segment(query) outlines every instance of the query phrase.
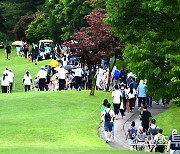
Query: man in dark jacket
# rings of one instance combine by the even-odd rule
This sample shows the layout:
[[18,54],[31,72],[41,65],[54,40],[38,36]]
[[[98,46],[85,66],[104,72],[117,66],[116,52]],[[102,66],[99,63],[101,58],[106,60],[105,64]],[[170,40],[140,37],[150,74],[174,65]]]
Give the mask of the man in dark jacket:
[[8,43],[6,47],[5,46],[5,51],[7,55],[7,59],[10,60],[11,47]]

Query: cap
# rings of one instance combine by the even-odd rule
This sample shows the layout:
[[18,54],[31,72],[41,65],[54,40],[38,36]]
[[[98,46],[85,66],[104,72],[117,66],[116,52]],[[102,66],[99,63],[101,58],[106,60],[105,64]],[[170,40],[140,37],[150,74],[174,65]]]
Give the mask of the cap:
[[120,86],[124,86],[125,85],[122,81],[122,83],[120,83]]
[[28,70],[26,70],[26,73],[30,71]]
[[172,134],[177,134],[177,130],[175,129],[173,129],[172,132]]
[[11,67],[10,69],[9,67],[9,71],[12,71]]
[[44,66],[41,66],[41,69],[44,69]]

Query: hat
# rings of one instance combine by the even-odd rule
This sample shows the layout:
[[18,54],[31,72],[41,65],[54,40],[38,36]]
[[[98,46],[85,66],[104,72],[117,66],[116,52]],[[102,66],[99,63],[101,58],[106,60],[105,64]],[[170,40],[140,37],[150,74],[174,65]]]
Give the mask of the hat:
[[41,66],[41,69],[44,69],[44,66]]
[[172,132],[172,134],[175,134],[173,135],[177,134],[177,130],[175,129],[173,129]]
[[140,134],[143,134],[143,127],[141,126],[139,126],[138,131]]
[[122,83],[120,83],[120,86],[124,86],[125,85],[122,81]]
[[9,67],[9,71],[12,71],[11,67],[10,69]]
[[26,73],[30,71],[28,70],[26,70]]
[[8,70],[8,67],[6,67],[5,70]]

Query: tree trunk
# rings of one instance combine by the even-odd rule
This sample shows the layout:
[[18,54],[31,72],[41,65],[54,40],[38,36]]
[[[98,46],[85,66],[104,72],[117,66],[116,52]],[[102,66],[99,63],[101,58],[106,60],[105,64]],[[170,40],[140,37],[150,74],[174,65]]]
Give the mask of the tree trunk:
[[92,72],[91,70],[90,73],[92,81],[92,86],[91,90],[90,95],[93,95],[94,97],[95,89],[95,67]]
[[[114,65],[115,67],[117,57],[115,53],[115,56],[114,61],[111,68],[110,63],[109,66],[109,71],[108,78],[108,82],[107,86],[106,91],[110,91],[110,85],[111,73],[113,69]],[[109,59],[109,61],[110,61],[110,60]]]

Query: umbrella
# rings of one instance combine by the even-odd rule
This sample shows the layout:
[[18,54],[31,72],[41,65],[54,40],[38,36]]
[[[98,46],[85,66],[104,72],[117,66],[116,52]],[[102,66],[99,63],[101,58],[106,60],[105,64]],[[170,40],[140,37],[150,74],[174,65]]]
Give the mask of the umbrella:
[[22,45],[23,42],[21,41],[15,41],[11,44],[14,45]]

